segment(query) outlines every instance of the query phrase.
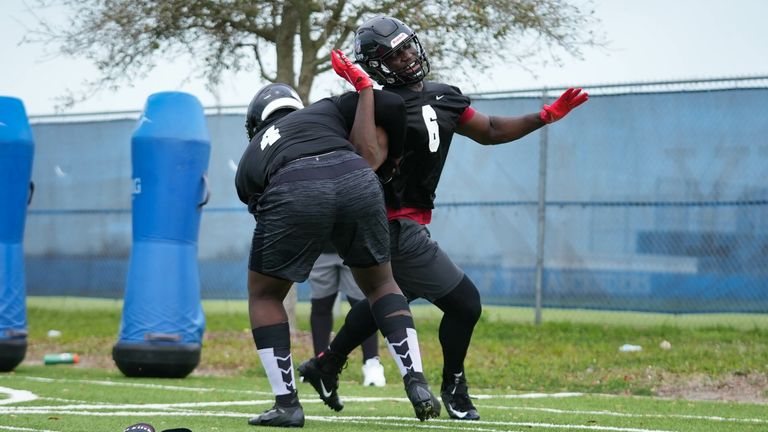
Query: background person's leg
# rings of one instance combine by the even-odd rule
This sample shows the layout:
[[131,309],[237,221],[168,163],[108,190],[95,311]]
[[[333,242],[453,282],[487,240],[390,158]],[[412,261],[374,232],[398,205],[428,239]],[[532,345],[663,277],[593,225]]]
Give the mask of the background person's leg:
[[[378,357],[379,353],[378,346],[378,338],[376,334],[373,334],[362,342],[360,345],[362,350],[363,358],[363,363],[367,360],[372,359]],[[349,298],[347,300],[351,307],[354,307],[360,300]]]
[[334,319],[333,308],[338,294],[345,283],[339,269],[343,262],[335,250],[326,246],[326,250],[316,260],[309,275],[308,281],[310,288],[311,305],[310,318],[310,324],[314,351],[316,355],[328,348]]
[[[386,385],[386,378],[384,372],[384,368],[380,361],[378,346],[378,334],[375,332],[362,342],[361,347],[363,358],[362,372],[363,374],[363,386],[372,386],[382,387]],[[348,297],[349,304],[353,307],[362,300],[353,299]]]
[[329,296],[321,298],[311,298],[310,324],[312,336],[312,340],[315,356],[329,347],[330,336],[333,326],[333,309],[335,301],[337,297],[337,292]]

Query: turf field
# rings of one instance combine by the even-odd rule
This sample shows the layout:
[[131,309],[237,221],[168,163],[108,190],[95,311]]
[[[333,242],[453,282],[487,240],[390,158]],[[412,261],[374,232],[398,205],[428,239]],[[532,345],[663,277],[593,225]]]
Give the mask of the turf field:
[[[471,394],[483,420],[476,422],[457,422],[443,416],[420,424],[405,396],[396,370],[383,344],[379,344],[388,384],[385,388],[361,387],[360,354],[353,351],[339,391],[347,406],[338,414],[323,405],[308,384],[298,384],[307,420],[305,428],[320,431],[459,430],[476,431],[768,431],[768,315],[670,315],[545,309],[543,325],[533,326],[531,309],[487,306],[475,332],[467,363]],[[251,339],[245,302],[203,302],[207,323],[200,366],[185,379],[124,378],[109,357],[117,337],[122,305],[120,301],[67,298],[28,298],[29,344],[25,361],[10,373],[0,373],[0,431],[53,432],[87,431],[120,432],[128,425],[140,422],[152,423],[158,431],[183,426],[195,432],[253,430],[246,419],[272,406],[273,398]],[[441,360],[437,331],[440,315],[432,305],[413,305],[427,377],[437,390]],[[311,356],[307,304],[298,304],[297,331],[291,336],[295,364]],[[44,366],[42,360],[45,353],[76,352],[81,356],[80,364]],[[640,352],[622,353],[616,349],[626,342],[643,346]],[[659,341],[671,341],[671,349],[661,349]],[[50,329],[60,330],[60,337],[47,336]]]
[[[249,416],[268,408],[274,402],[264,378],[251,379],[191,376],[184,379],[129,379],[116,372],[59,365],[55,367],[21,366],[15,373],[0,375],[0,406],[0,430],[38,432],[122,431],[128,425],[139,422],[151,423],[158,430],[185,426],[193,431],[246,431],[255,429],[246,423]],[[422,423],[415,419],[400,386],[389,383],[385,388],[364,387],[345,381],[341,388],[346,408],[340,413],[332,412],[319,401],[308,384],[299,384],[306,420],[305,428],[320,431],[400,431],[404,430],[495,431],[560,431],[564,430],[645,432],[660,431],[768,431],[768,406],[756,404],[682,401],[656,398],[567,393],[523,393],[484,389],[474,389],[475,402],[482,415],[482,420],[474,422],[458,422],[442,417]]]

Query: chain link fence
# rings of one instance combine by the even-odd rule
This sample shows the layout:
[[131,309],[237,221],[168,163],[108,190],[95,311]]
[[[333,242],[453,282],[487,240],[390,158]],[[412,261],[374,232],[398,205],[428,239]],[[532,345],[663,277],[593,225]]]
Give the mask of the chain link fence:
[[[485,304],[683,313],[694,312],[768,312],[768,140],[768,122],[764,102],[768,97],[768,76],[727,79],[601,85],[589,87],[590,101],[561,121],[513,143],[488,148],[456,135],[437,195],[437,205],[430,228],[432,235],[477,284]],[[131,179],[130,138],[140,112],[31,117],[36,146],[33,179],[37,187],[28,214],[25,242],[28,294],[120,298],[123,293],[131,245]],[[245,107],[218,107],[207,110],[212,152],[208,176],[213,197],[203,214],[198,245],[202,298],[246,299],[246,263],[254,221],[234,194],[233,175],[246,141],[243,125]],[[543,102],[556,98],[563,89],[531,89],[511,92],[472,95],[474,108],[490,115],[515,115],[538,111]],[[308,287],[299,284],[299,299],[308,299]]]

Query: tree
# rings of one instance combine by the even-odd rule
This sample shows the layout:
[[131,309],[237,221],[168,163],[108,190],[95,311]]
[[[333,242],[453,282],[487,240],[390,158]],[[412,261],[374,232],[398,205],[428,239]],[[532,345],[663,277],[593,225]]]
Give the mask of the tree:
[[71,14],[66,25],[57,27],[39,18],[40,27],[25,37],[25,42],[45,43],[65,55],[90,59],[102,74],[87,86],[93,93],[104,88],[118,88],[151,71],[158,59],[190,54],[198,63],[190,66],[197,76],[204,77],[212,90],[221,80],[223,71],[255,71],[265,81],[291,83],[306,102],[316,77],[330,69],[328,58],[331,49],[342,49],[350,53],[355,29],[365,20],[380,14],[398,17],[414,29],[427,47],[433,71],[441,75],[451,75],[439,66],[450,63],[452,71],[460,71],[470,66],[484,66],[501,59],[519,64],[544,50],[549,58],[558,62],[561,58],[557,50],[579,57],[583,47],[602,44],[592,29],[597,22],[591,11],[576,5],[573,0],[321,0],[36,0],[36,7],[63,6]]

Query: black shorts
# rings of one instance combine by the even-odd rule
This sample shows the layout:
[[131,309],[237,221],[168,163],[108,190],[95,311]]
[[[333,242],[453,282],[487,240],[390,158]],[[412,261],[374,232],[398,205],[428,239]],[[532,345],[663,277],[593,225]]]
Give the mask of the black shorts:
[[445,252],[441,250],[437,242],[431,239],[429,231],[427,227],[409,219],[395,219],[389,222],[393,274],[396,281],[402,291],[410,301],[420,298],[433,302],[452,291],[461,281],[464,276],[463,271],[451,261]]
[[249,269],[266,275],[298,282],[306,280],[316,260],[330,240],[349,267],[368,267],[390,261],[388,228],[381,184],[369,165],[358,155],[351,151],[341,150],[321,155],[306,157],[289,162],[277,171],[259,200],[254,213],[257,223],[254,231],[249,261]]

